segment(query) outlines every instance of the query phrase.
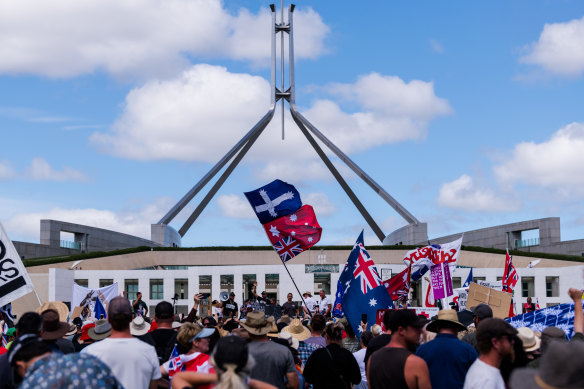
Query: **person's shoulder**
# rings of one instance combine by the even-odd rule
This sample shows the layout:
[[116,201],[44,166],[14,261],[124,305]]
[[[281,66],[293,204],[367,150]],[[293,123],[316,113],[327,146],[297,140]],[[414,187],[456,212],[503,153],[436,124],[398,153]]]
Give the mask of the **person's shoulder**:
[[406,362],[406,368],[410,368],[418,370],[421,368],[423,368],[427,369],[427,365],[423,358],[414,354],[411,354],[407,357]]

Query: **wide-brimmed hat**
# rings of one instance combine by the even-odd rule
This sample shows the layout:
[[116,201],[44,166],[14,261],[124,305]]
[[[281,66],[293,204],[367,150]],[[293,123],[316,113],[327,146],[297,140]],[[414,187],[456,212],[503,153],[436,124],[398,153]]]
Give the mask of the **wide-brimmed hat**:
[[510,380],[510,386],[515,389],[552,388],[584,388],[584,369],[582,369],[582,361],[581,356],[584,355],[584,342],[579,341],[567,342],[551,341],[547,349],[540,358],[540,364],[538,369],[526,368],[516,369],[512,374]]
[[290,333],[291,336],[299,341],[303,341],[307,339],[311,336],[311,331],[303,325],[299,319],[293,319],[289,326],[282,328],[282,332]]
[[291,323],[292,319],[290,316],[286,315],[283,315],[277,320],[276,324],[285,323],[287,325],[289,325]]
[[279,330],[277,325],[275,323],[267,334],[268,337],[273,337],[277,338],[279,335]]
[[299,346],[299,340],[293,337],[291,333],[282,331],[279,335],[278,338],[282,339],[288,342],[288,346],[289,346],[297,350]]
[[303,293],[303,297],[305,295],[309,295],[307,296],[312,297],[312,295],[310,291],[307,291]]
[[74,324],[70,324],[69,331],[64,335],[67,336],[71,336],[76,334],[78,330],[77,326]]
[[50,309],[55,310],[58,314],[60,322],[65,322],[68,320],[69,312],[67,305],[60,301],[49,301],[44,303],[36,309],[36,313],[41,314],[46,310]]
[[52,309],[46,309],[41,315],[43,321],[41,335],[42,339],[47,340],[54,340],[62,337],[70,330],[70,325],[66,322],[59,320],[59,314],[56,310]]
[[274,317],[270,316],[266,319],[264,312],[258,311],[253,311],[247,314],[245,323],[240,323],[250,334],[255,335],[266,335],[271,330],[274,325]]
[[523,348],[525,352],[530,352],[535,351],[539,349],[541,344],[541,339],[536,336],[533,330],[527,327],[522,327],[517,329],[518,333],[517,335],[521,340],[523,344]]
[[110,336],[111,332],[111,326],[109,322],[105,319],[101,319],[96,321],[94,327],[88,329],[88,335],[91,339],[96,340],[101,340],[106,338]]
[[452,309],[445,309],[439,311],[436,319],[432,321],[427,325],[426,330],[433,332],[438,332],[437,328],[442,324],[445,324],[454,327],[459,331],[463,331],[467,329],[463,324],[458,321],[458,316],[456,311]]
[[136,316],[132,321],[130,324],[130,331],[133,336],[140,336],[146,334],[150,329],[151,325],[147,322],[146,322],[142,316]]

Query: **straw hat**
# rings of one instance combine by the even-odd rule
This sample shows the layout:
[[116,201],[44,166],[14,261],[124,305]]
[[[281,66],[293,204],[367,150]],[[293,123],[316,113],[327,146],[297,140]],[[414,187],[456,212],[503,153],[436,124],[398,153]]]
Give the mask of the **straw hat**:
[[278,338],[282,339],[287,341],[289,346],[297,350],[299,346],[299,340],[293,337],[291,333],[282,331],[279,335]]
[[309,329],[302,325],[301,321],[298,319],[293,319],[289,326],[283,328],[282,331],[284,333],[289,333],[291,336],[299,341],[303,341],[307,339],[312,335]]
[[273,337],[277,338],[279,336],[279,332],[278,328],[276,324],[273,325],[273,326],[267,334],[268,337]]
[[150,329],[151,325],[147,322],[146,322],[142,316],[136,316],[132,321],[130,324],[130,331],[133,336],[140,336],[146,334]]
[[458,316],[456,311],[452,309],[439,310],[436,320],[431,321],[426,328],[429,331],[434,332],[438,332],[437,327],[441,324],[445,324],[454,325],[458,331],[463,331],[467,329],[463,324],[458,321]]
[[308,295],[310,297],[312,297],[312,295],[310,291],[306,291],[303,295],[303,296]]
[[268,334],[274,325],[274,317],[270,316],[266,319],[264,312],[258,311],[253,311],[249,313],[248,312],[245,323],[240,323],[250,334],[259,336]]
[[539,349],[541,344],[541,339],[536,336],[533,330],[527,327],[522,327],[517,329],[518,333],[517,335],[521,340],[523,344],[523,348],[525,352],[530,352],[535,351]]
[[88,335],[91,339],[96,340],[101,340],[106,338],[110,336],[111,332],[111,326],[109,322],[105,319],[101,319],[96,321],[94,327],[88,329]]
[[52,309],[58,312],[60,322],[67,322],[69,314],[69,310],[67,305],[62,302],[58,301],[50,301],[43,303],[40,307],[36,309],[36,313],[41,314],[48,309]]

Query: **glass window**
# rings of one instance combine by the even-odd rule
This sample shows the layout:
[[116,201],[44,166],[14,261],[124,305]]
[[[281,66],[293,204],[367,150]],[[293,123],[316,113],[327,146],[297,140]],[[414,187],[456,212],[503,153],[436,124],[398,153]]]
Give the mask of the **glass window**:
[[138,291],[138,280],[136,279],[126,279],[125,282],[124,288],[126,296],[130,301],[132,301],[136,299]]
[[522,297],[533,297],[534,295],[534,278],[532,277],[522,277],[521,279],[521,283]]
[[220,275],[220,291],[224,291],[229,292],[233,291],[234,287],[234,275],[230,274],[232,275]]
[[88,288],[88,279],[75,279],[74,282],[78,285],[83,287]]
[[473,277],[473,282],[477,283],[477,281],[482,280],[480,281],[485,281],[486,279],[486,277]]
[[150,282],[150,299],[155,300],[162,300],[164,299],[163,294],[163,280],[161,279],[151,279]]
[[546,277],[546,297],[559,297],[559,277],[555,277],[551,276],[550,277]]
[[322,288],[328,296],[331,292],[331,274],[329,273],[315,273],[314,275],[315,291],[314,295],[318,295],[318,294]]
[[113,280],[114,279],[100,279],[99,282],[99,287],[101,288],[112,285],[114,283]]
[[267,296],[269,298],[274,298],[278,301],[278,292],[279,278],[279,274],[266,274],[265,277],[265,281]]
[[461,283],[461,277],[453,277],[452,280],[453,289],[455,289],[460,288],[462,284]]
[[177,294],[179,299],[186,299],[188,298],[187,293],[188,295],[188,279],[176,279],[175,282],[175,294],[176,296]]
[[243,281],[242,289],[244,294],[243,299],[243,300],[250,299],[255,299],[254,292],[260,297],[261,291],[254,290],[254,284],[257,280],[256,274],[243,274],[242,277],[242,283]]

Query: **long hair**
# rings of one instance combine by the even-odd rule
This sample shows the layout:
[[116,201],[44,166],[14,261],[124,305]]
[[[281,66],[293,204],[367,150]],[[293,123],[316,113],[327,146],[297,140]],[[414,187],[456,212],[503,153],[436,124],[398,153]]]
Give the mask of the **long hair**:
[[212,355],[210,360],[215,368],[218,378],[218,382],[215,388],[218,389],[248,389],[247,379],[248,379],[251,369],[255,363],[253,356],[249,355],[247,363],[245,367],[239,369],[238,365],[231,363],[226,363],[221,366],[217,364]]

